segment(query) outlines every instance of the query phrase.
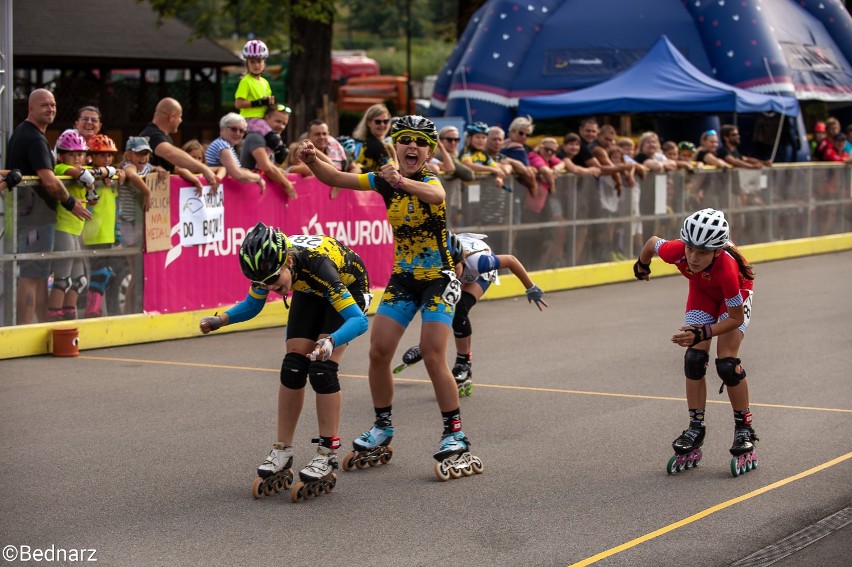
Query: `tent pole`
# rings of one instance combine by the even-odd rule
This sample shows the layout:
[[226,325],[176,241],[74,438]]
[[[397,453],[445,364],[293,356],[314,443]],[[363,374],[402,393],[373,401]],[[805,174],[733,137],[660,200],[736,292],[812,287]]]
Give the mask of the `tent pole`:
[[[780,119],[775,141],[770,158],[770,162],[774,162],[779,145],[785,119],[785,117],[782,112]],[[767,57],[763,57],[766,70],[776,92],[776,95],[781,96],[770,68]]]

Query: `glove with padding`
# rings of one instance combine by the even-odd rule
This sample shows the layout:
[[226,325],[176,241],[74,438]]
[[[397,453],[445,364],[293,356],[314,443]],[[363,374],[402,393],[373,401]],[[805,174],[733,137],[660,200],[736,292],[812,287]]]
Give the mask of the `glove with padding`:
[[212,331],[216,331],[223,326],[223,322],[221,317],[215,315],[213,316],[207,316],[202,318],[200,322],[200,329],[203,334],[207,334]]
[[315,349],[310,353],[309,357],[311,361],[327,361],[332,355],[335,346],[333,338],[331,336],[327,336],[318,340],[316,343]]
[[21,173],[19,169],[11,169],[7,174],[4,179],[6,183],[7,189],[11,189],[20,183],[22,179]]
[[541,312],[542,309],[541,304],[548,308],[548,304],[543,300],[544,294],[543,290],[534,284],[526,290],[526,295],[528,299],[528,302],[532,303],[534,302]]
[[648,280],[651,273],[650,267],[650,263],[646,264],[641,262],[641,259],[637,259],[633,266],[634,277],[639,280]]

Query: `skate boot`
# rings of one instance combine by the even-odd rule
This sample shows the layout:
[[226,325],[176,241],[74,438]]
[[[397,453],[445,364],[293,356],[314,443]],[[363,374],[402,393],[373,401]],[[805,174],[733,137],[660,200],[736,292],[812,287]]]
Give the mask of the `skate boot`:
[[344,457],[342,467],[345,472],[355,468],[362,469],[368,466],[375,466],[379,464],[387,464],[393,456],[393,449],[390,443],[394,434],[394,428],[390,426],[380,428],[375,425],[369,430],[353,441],[353,450]]
[[[324,493],[328,495],[335,486],[337,476],[334,471],[338,468],[337,454],[334,449],[321,445],[321,439],[312,440],[319,444],[317,454],[308,465],[299,472],[300,480],[293,485],[290,493],[291,502],[295,503],[299,500],[306,500]],[[339,447],[339,438],[334,437],[331,445]]]
[[456,479],[474,474],[481,474],[484,470],[484,465],[479,457],[471,455],[469,451],[471,444],[463,432],[460,431],[443,436],[437,452],[433,455],[436,460],[434,467],[437,478],[442,481],[446,481],[451,478]]
[[472,391],[472,369],[470,363],[456,363],[451,371],[458,386],[459,397],[463,397],[471,395]]
[[758,458],[755,451],[754,442],[759,440],[751,426],[744,426],[735,428],[734,440],[730,452],[733,456],[731,463],[731,473],[735,477],[750,471],[758,466]]
[[257,470],[258,475],[252,486],[252,494],[255,499],[259,499],[264,495],[268,496],[283,489],[289,489],[293,480],[293,474],[291,469],[293,458],[292,447],[276,442],[267,457]]
[[419,345],[415,345],[407,350],[402,357],[402,364],[394,368],[393,373],[398,374],[406,368],[422,360],[422,354]]
[[667,474],[672,474],[676,472],[681,472],[686,469],[697,467],[702,457],[701,447],[705,436],[705,427],[701,426],[690,425],[671,445],[676,454],[668,460],[667,469]]

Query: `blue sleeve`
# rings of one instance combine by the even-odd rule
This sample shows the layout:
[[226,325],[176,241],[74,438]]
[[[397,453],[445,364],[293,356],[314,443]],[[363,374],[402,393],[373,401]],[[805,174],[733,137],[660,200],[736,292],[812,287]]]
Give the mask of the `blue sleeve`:
[[359,336],[365,333],[368,327],[368,319],[356,303],[348,306],[339,313],[344,319],[344,323],[334,332],[330,334],[333,339],[336,346],[342,345],[350,342]]
[[480,274],[483,274],[500,268],[501,264],[499,258],[495,254],[491,253],[492,254],[480,254],[477,263],[477,268]]
[[225,312],[229,318],[229,324],[240,323],[252,319],[261,312],[265,304],[269,292],[264,290],[254,289],[250,289],[244,301],[241,302]]

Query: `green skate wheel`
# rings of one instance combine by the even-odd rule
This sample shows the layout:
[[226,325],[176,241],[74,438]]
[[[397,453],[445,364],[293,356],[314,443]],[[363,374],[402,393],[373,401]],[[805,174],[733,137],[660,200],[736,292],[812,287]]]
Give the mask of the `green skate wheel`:
[[738,459],[737,457],[733,457],[731,463],[731,470],[732,474],[734,477],[738,477],[741,471],[738,465]]
[[406,368],[407,368],[409,364],[403,363],[393,369],[393,374],[397,374],[401,372]]
[[470,396],[472,393],[472,384],[468,384],[465,388],[465,390],[466,396]]
[[677,471],[676,470],[674,465],[678,458],[678,455],[673,455],[669,460],[666,467],[666,470],[669,475],[673,474]]

